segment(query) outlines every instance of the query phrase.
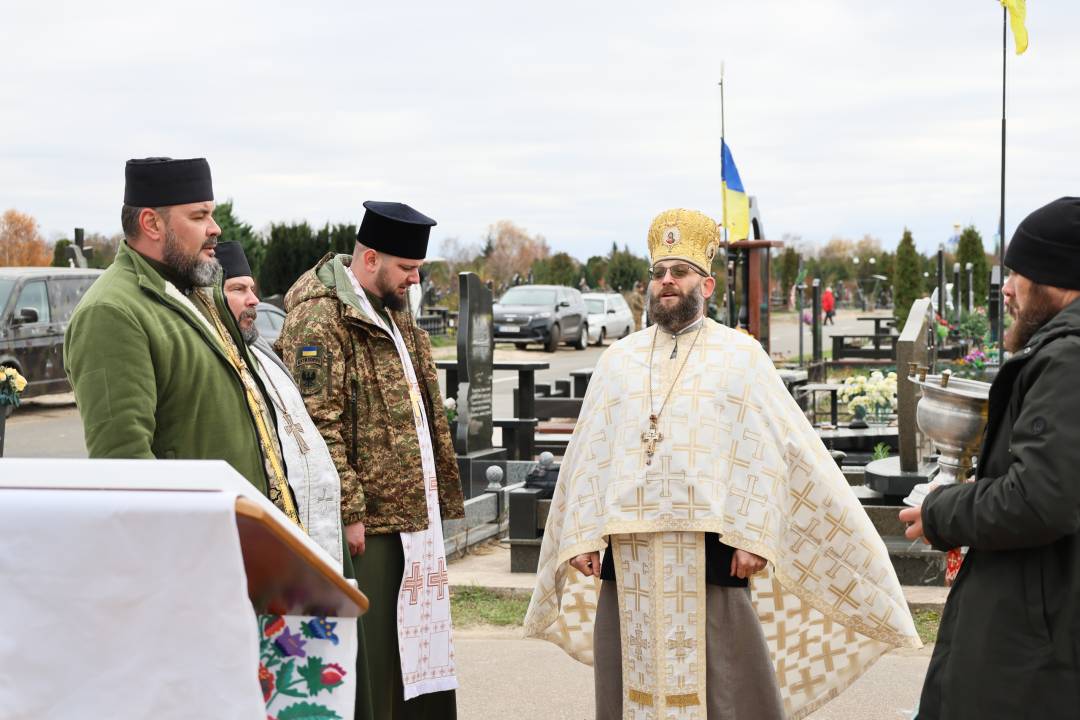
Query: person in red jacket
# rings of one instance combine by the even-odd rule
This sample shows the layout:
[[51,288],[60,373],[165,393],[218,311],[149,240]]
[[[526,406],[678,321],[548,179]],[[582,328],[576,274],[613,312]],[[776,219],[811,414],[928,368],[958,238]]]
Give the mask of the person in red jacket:
[[835,297],[831,286],[827,286],[822,295],[822,309],[825,314],[823,324],[835,324]]

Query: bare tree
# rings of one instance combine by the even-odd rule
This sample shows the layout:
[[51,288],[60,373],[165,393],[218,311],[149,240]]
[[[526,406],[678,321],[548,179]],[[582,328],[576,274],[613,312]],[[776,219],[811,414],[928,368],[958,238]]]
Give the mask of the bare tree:
[[483,258],[479,243],[464,243],[457,237],[448,237],[443,239],[440,248],[440,255],[449,267],[451,275],[455,275],[459,272],[477,264]]
[[509,220],[502,220],[489,227],[486,240],[487,244],[484,268],[486,278],[492,280],[497,287],[506,287],[515,274],[525,277],[535,261],[549,258],[550,248],[542,235],[532,235]]

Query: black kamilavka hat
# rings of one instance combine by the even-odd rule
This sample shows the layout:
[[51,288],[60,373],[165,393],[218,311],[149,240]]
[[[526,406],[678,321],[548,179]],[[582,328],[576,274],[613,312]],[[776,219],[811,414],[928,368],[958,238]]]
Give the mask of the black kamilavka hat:
[[215,251],[215,256],[223,270],[223,279],[227,280],[236,277],[254,277],[242,245],[236,241],[218,242]]
[[204,158],[184,159],[176,160],[164,157],[127,160],[125,171],[126,182],[124,200],[126,206],[153,208],[209,201],[213,200],[212,180],[208,163]]
[[362,204],[366,210],[357,235],[357,241],[366,247],[398,257],[420,260],[425,258],[431,227],[436,225],[436,221],[402,203],[394,202],[366,201]]

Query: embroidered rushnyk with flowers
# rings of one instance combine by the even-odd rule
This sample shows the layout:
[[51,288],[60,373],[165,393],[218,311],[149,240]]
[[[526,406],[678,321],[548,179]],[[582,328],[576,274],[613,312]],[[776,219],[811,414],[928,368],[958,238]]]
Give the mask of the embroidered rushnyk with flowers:
[[[894,647],[917,647],[921,644],[884,544],[838,468],[774,370],[771,360],[755,339],[706,319],[692,359],[678,378],[664,412],[657,419],[655,453],[649,463],[643,439],[650,429],[649,393],[658,397],[667,389],[648,371],[655,327],[643,330],[609,347],[595,368],[577,425],[563,461],[542,544],[537,582],[525,623],[525,635],[551,640],[576,659],[591,665],[593,622],[601,580],[581,575],[567,564],[576,555],[605,549],[609,536],[657,534],[654,568],[654,600],[666,618],[626,617],[621,622],[638,624],[644,635],[636,645],[623,627],[625,717],[705,718],[703,664],[686,661],[704,640],[704,614],[687,611],[701,587],[702,563],[668,562],[666,555],[701,552],[685,543],[697,533],[719,532],[722,542],[767,558],[767,569],[752,578],[752,600],[763,627],[787,715],[798,719],[828,701],[862,674],[880,655]],[[612,547],[622,561],[635,552],[618,541]],[[654,664],[640,663],[630,653],[656,653]]]

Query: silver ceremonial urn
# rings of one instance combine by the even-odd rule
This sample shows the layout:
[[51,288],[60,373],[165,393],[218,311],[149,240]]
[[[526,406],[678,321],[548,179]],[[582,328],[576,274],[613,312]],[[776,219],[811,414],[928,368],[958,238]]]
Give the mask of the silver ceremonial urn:
[[972,466],[972,457],[977,454],[987,420],[990,383],[960,378],[952,378],[950,374],[927,375],[921,367],[917,377],[908,377],[911,382],[921,387],[922,395],[917,407],[917,424],[921,431],[929,438],[940,453],[938,474],[931,482],[916,485],[904,502],[910,506],[920,506],[928,492],[938,487],[963,481]]

